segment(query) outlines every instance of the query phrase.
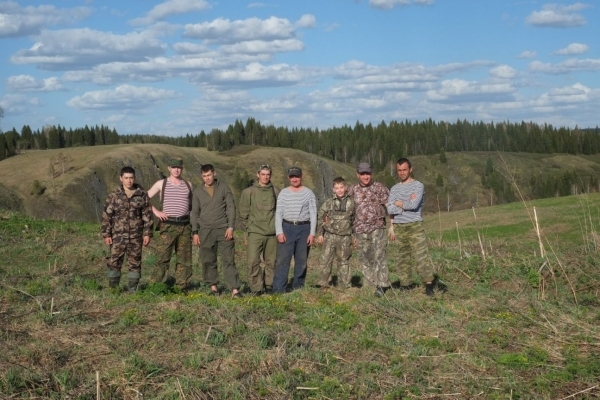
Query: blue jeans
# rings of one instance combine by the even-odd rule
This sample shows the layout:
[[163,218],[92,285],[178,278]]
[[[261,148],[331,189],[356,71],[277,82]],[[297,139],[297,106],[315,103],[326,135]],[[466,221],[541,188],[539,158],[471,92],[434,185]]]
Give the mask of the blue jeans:
[[292,257],[294,257],[294,276],[292,288],[297,289],[303,287],[305,282],[308,253],[309,248],[307,244],[307,240],[310,233],[310,224],[298,225],[283,223],[282,226],[283,232],[286,237],[286,243],[277,243],[277,251],[275,272],[273,282],[273,290],[277,293],[284,293],[287,287],[289,270]]

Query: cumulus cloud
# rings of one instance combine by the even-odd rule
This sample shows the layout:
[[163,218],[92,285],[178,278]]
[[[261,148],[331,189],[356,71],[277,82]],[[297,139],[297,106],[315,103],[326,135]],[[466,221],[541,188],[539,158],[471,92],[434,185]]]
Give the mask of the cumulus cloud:
[[310,76],[310,71],[286,64],[264,65],[257,63],[250,63],[240,70],[230,70],[216,71],[213,75],[214,80],[213,83],[224,84],[232,83],[239,84],[244,84],[254,86],[256,85],[265,86],[265,82],[268,82],[268,86],[286,86],[300,82],[306,79]]
[[518,56],[518,58],[523,59],[527,59],[534,58],[537,56],[537,52],[535,51],[522,51]]
[[66,102],[68,106],[79,109],[97,110],[106,109],[115,109],[119,110],[128,109],[142,109],[160,102],[177,97],[176,91],[170,90],[160,89],[149,87],[138,87],[126,84],[117,87],[113,90],[109,90],[89,91],[80,96],[76,96]]
[[495,78],[502,79],[511,79],[516,77],[517,75],[517,70],[507,65],[501,65],[499,66],[494,68],[490,71],[490,75]]
[[247,54],[265,54],[286,52],[299,51],[304,49],[304,43],[296,39],[288,39],[286,40],[276,40],[270,41],[258,40],[248,41],[222,46],[220,50],[225,53],[240,54],[240,53]]
[[17,91],[57,91],[64,90],[64,86],[59,82],[58,78],[54,77],[43,79],[37,79],[30,75],[16,75],[8,78],[7,83],[9,89]]
[[283,18],[273,17],[263,20],[254,17],[244,20],[239,20],[231,21],[228,19],[219,18],[210,22],[186,25],[183,35],[185,37],[197,39],[202,39],[210,43],[232,43],[250,40],[272,40],[293,38],[295,32],[293,24],[288,20]]
[[144,17],[131,20],[132,25],[147,25],[162,20],[167,17],[173,15],[194,12],[204,11],[210,8],[210,6],[206,0],[168,0],[153,7]]
[[579,43],[572,43],[567,46],[567,47],[557,50],[554,54],[561,55],[575,55],[582,54],[586,53],[589,49],[589,46]]
[[7,114],[16,115],[31,111],[32,107],[38,106],[41,104],[40,100],[36,97],[30,98],[24,95],[20,94],[8,94],[0,98],[0,107],[5,111],[5,115]]
[[90,15],[91,11],[88,7],[78,7],[70,9],[59,9],[50,5],[41,5],[37,7],[30,6],[24,7],[13,1],[4,1],[0,3],[0,38],[14,37],[18,37],[37,34],[45,27],[70,24],[85,18]]
[[379,0],[369,0],[369,4],[374,8],[383,9],[392,9],[396,7],[410,5],[411,3],[419,5],[430,5],[436,1],[434,0]]
[[311,28],[315,26],[316,24],[316,19],[313,15],[309,14],[305,14],[296,22],[295,26],[301,28]]
[[442,81],[438,89],[427,91],[427,97],[433,101],[440,101],[455,100],[459,97],[462,102],[477,101],[489,101],[493,99],[496,101],[501,101],[501,99],[509,99],[513,96],[507,96],[515,92],[514,86],[509,83],[489,83],[473,81],[468,81],[454,78]]
[[541,72],[551,74],[562,74],[581,71],[591,71],[596,72],[600,71],[600,59],[569,59],[557,64],[547,63],[543,63],[539,61],[534,61],[528,64],[529,69],[533,72]]
[[585,18],[578,12],[590,6],[582,3],[576,3],[571,5],[547,4],[542,7],[542,10],[534,11],[527,17],[526,22],[532,25],[540,27],[548,27],[561,28],[582,26],[587,23]]
[[11,58],[12,62],[18,64],[35,64],[43,69],[52,70],[85,68],[96,64],[117,61],[141,61],[153,56],[157,56],[163,53],[165,46],[149,32],[133,32],[121,35],[84,28],[80,29],[49,31],[44,31],[36,38],[36,42],[30,49],[17,51]]

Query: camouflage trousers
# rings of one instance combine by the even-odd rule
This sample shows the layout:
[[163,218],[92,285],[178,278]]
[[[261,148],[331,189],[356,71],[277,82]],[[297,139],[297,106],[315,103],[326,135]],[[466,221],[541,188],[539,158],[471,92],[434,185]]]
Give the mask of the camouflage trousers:
[[186,288],[188,281],[192,274],[191,255],[192,242],[191,235],[191,225],[180,225],[168,224],[160,222],[158,236],[156,239],[157,265],[152,278],[153,282],[163,282],[170,266],[170,261],[174,250],[176,257],[175,279],[178,287]]
[[352,237],[349,235],[337,235],[332,233],[326,232],[324,236],[324,241],[322,253],[319,265],[320,276],[317,284],[321,286],[328,286],[331,279],[331,275],[333,267],[334,257],[337,265],[337,269],[338,287],[347,288],[351,286],[351,275],[349,262],[352,252]]
[[394,224],[394,229],[396,237],[395,241],[399,250],[397,269],[401,286],[407,286],[413,283],[412,271],[417,272],[423,282],[432,282],[434,279],[434,269],[428,251],[427,240],[423,226],[423,222],[417,222],[402,224]]
[[269,235],[267,236],[256,233],[249,233],[247,239],[247,254],[248,276],[250,290],[254,292],[259,292],[263,290],[266,285],[272,288],[274,275],[277,246],[277,239],[275,235]]
[[388,241],[385,228],[381,228],[367,233],[355,233],[358,262],[362,273],[364,277],[365,284],[378,287],[387,287],[391,286],[389,279],[389,274],[386,256],[387,241]]
[[127,236],[112,236],[113,243],[110,248],[110,254],[107,258],[108,278],[117,278],[121,276],[121,270],[125,255],[126,253],[129,266],[129,276],[139,278],[141,274],[142,249],[143,245],[143,237],[130,238]]

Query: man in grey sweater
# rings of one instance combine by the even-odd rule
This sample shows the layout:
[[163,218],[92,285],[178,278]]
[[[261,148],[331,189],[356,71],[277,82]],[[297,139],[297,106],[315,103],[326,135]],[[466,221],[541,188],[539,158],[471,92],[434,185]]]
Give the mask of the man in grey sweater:
[[201,174],[204,184],[198,187],[194,191],[192,202],[192,210],[190,215],[193,238],[193,244],[200,247],[200,260],[202,265],[205,283],[211,286],[211,294],[219,295],[219,275],[217,267],[217,250],[221,257],[223,272],[227,285],[231,291],[234,298],[241,297],[239,277],[234,259],[235,249],[234,235],[235,215],[235,207],[232,193],[228,186],[216,179],[216,175],[212,164],[206,164],[201,167]]

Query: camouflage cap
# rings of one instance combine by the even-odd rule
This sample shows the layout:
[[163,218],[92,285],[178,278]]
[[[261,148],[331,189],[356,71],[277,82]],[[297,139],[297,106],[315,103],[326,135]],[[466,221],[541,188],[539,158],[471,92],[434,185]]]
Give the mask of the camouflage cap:
[[179,158],[171,158],[169,161],[169,166],[172,167],[183,167],[183,160]]
[[288,168],[288,177],[293,176],[302,176],[302,170],[300,167],[296,166],[291,166],[293,167]]
[[360,162],[357,167],[357,171],[359,174],[364,173],[372,173],[372,170],[370,164],[366,162]]

